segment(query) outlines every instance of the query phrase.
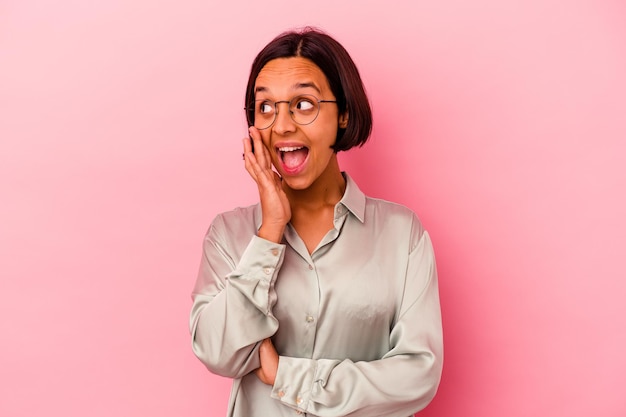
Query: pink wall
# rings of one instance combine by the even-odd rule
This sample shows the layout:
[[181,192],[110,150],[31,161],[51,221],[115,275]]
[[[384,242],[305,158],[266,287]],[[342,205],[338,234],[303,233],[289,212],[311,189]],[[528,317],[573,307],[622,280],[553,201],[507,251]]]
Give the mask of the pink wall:
[[626,6],[619,0],[435,1],[367,2],[360,1],[246,2],[117,0],[64,2],[3,0],[0,7],[0,416],[153,416],[224,416],[229,381],[210,375],[191,354],[187,319],[203,233],[216,212],[255,201],[254,189],[241,164],[240,138],[246,133],[241,106],[247,71],[256,52],[282,29],[309,24],[324,27],[347,47],[360,67],[373,103],[376,127],[370,145],[341,157],[342,164],[369,194],[401,202],[416,210],[432,234],[438,257],[446,343],[445,371],[438,396],[421,415],[451,417],[626,416],[626,320],[624,252],[626,245],[626,121]]

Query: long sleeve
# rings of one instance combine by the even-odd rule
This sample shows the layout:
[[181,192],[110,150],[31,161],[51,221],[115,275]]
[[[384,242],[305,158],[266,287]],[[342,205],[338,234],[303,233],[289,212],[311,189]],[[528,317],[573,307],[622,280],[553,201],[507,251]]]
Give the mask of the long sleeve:
[[273,335],[278,328],[278,322],[272,313],[272,306],[276,303],[275,281],[284,257],[285,246],[259,238],[253,234],[254,228],[246,227],[235,221],[229,223],[219,215],[211,225],[204,241],[200,270],[192,296],[193,302],[190,319],[193,353],[214,373],[236,379],[259,367],[258,342]]
[[381,359],[372,361],[360,361],[325,359],[312,359],[281,356],[276,380],[271,393],[273,398],[290,407],[318,416],[407,416],[425,407],[435,395],[441,377],[443,354],[441,320],[436,269],[434,255],[428,234],[423,231],[409,255],[404,292],[397,319],[390,333],[390,349]]
[[[431,241],[416,215],[407,207],[364,195],[346,173],[346,190],[340,202],[335,205],[333,226],[311,253],[291,224],[285,230],[282,246],[254,236],[263,219],[259,204],[223,213],[214,220],[206,236],[200,270],[194,291],[190,325],[194,352],[213,373],[234,378],[229,403],[228,417],[290,417],[301,411],[312,417],[407,417],[425,407],[436,393],[442,372],[443,345],[436,265]],[[274,386],[264,384],[252,371],[260,366],[258,350],[261,341],[270,337],[280,357]]]

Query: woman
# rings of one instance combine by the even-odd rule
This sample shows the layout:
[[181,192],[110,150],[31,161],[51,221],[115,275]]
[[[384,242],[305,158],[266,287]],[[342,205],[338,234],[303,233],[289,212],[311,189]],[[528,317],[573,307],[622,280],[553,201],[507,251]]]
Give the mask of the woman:
[[207,233],[200,270],[194,292],[190,324],[194,354],[213,372],[234,379],[228,415],[239,417],[271,417],[304,414],[311,416],[409,416],[427,405],[436,392],[442,370],[442,334],[435,261],[429,237],[412,211],[402,206],[365,196],[338,164],[337,153],[365,143],[371,131],[371,111],[358,71],[345,49],[331,37],[317,30],[308,28],[279,35],[262,50],[253,63],[246,92],[246,109],[250,137],[243,140],[245,168],[258,187],[260,203],[216,216]]

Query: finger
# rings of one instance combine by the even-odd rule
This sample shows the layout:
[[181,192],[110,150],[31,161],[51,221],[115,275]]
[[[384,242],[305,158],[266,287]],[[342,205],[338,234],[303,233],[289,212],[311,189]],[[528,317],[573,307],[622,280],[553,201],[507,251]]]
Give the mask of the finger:
[[[271,160],[268,149],[264,145],[259,131],[253,127],[249,127],[250,137],[243,139],[245,167],[249,174],[257,184],[260,193],[262,194],[271,189],[282,189],[281,181],[276,179],[277,174],[273,170]],[[254,142],[254,148],[251,146]]]
[[268,339],[264,339],[260,346],[259,352],[261,359],[261,363],[263,363],[265,359],[266,360],[271,360],[276,354],[277,356],[277,352],[270,338],[266,338]]
[[264,376],[268,384],[273,385],[278,366],[278,355],[276,350],[272,343],[270,338],[268,338],[263,340],[260,347],[259,352],[261,367]]
[[278,188],[282,189],[283,184],[282,183],[282,178],[277,172],[273,171],[274,175],[274,181],[276,185]]
[[255,156],[260,166],[267,169],[271,169],[271,161],[267,147],[264,144],[259,130],[252,126],[249,129],[250,137],[254,144],[254,150]]
[[[245,166],[246,169],[255,182],[256,182],[260,192],[269,188],[274,188],[276,183],[274,177],[275,173],[270,169],[265,168],[257,161],[256,154],[249,151],[244,152]],[[244,141],[248,141],[248,145],[245,146],[249,148],[249,139],[244,139]]]
[[260,349],[260,351],[265,352],[269,349],[271,348],[272,344],[271,340],[268,337],[261,342]]
[[260,188],[271,186],[273,184],[272,171],[266,168],[263,168],[263,164],[259,163],[257,156],[257,154],[252,151],[251,140],[250,138],[243,139],[244,149],[244,164],[247,171]]
[[[268,151],[262,142],[258,130],[254,129],[254,132],[250,135],[255,137],[257,139],[249,138],[243,139],[244,147],[244,158],[246,168],[259,187],[270,187],[276,183],[274,177],[275,173],[271,168],[271,159]],[[253,153],[252,149],[251,141],[256,140],[254,151]]]
[[244,165],[247,171],[256,182],[258,183],[256,173],[253,167],[253,163],[256,164],[256,159],[255,161],[254,155],[252,151],[251,138],[245,138],[242,140],[244,152],[243,155],[244,161]]
[[244,160],[247,153],[252,153],[252,151],[251,138],[247,137],[242,139],[243,148],[244,152]]

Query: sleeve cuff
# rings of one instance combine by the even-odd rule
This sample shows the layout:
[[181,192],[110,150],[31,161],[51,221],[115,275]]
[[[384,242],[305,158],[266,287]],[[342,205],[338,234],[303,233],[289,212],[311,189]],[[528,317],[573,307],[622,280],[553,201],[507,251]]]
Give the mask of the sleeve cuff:
[[254,278],[267,282],[272,281],[276,276],[279,269],[282,264],[286,245],[274,243],[257,236],[253,236],[234,271],[230,274],[229,278],[239,277]]
[[248,299],[260,310],[267,315],[271,315],[271,310],[277,299],[274,289],[274,283],[283,261],[286,246],[263,239],[257,236],[253,236],[235,269],[227,278],[231,286],[235,288]]
[[271,392],[271,397],[290,407],[302,412],[306,412],[308,408],[316,375],[316,361],[311,359],[280,356],[278,368],[274,385]]

